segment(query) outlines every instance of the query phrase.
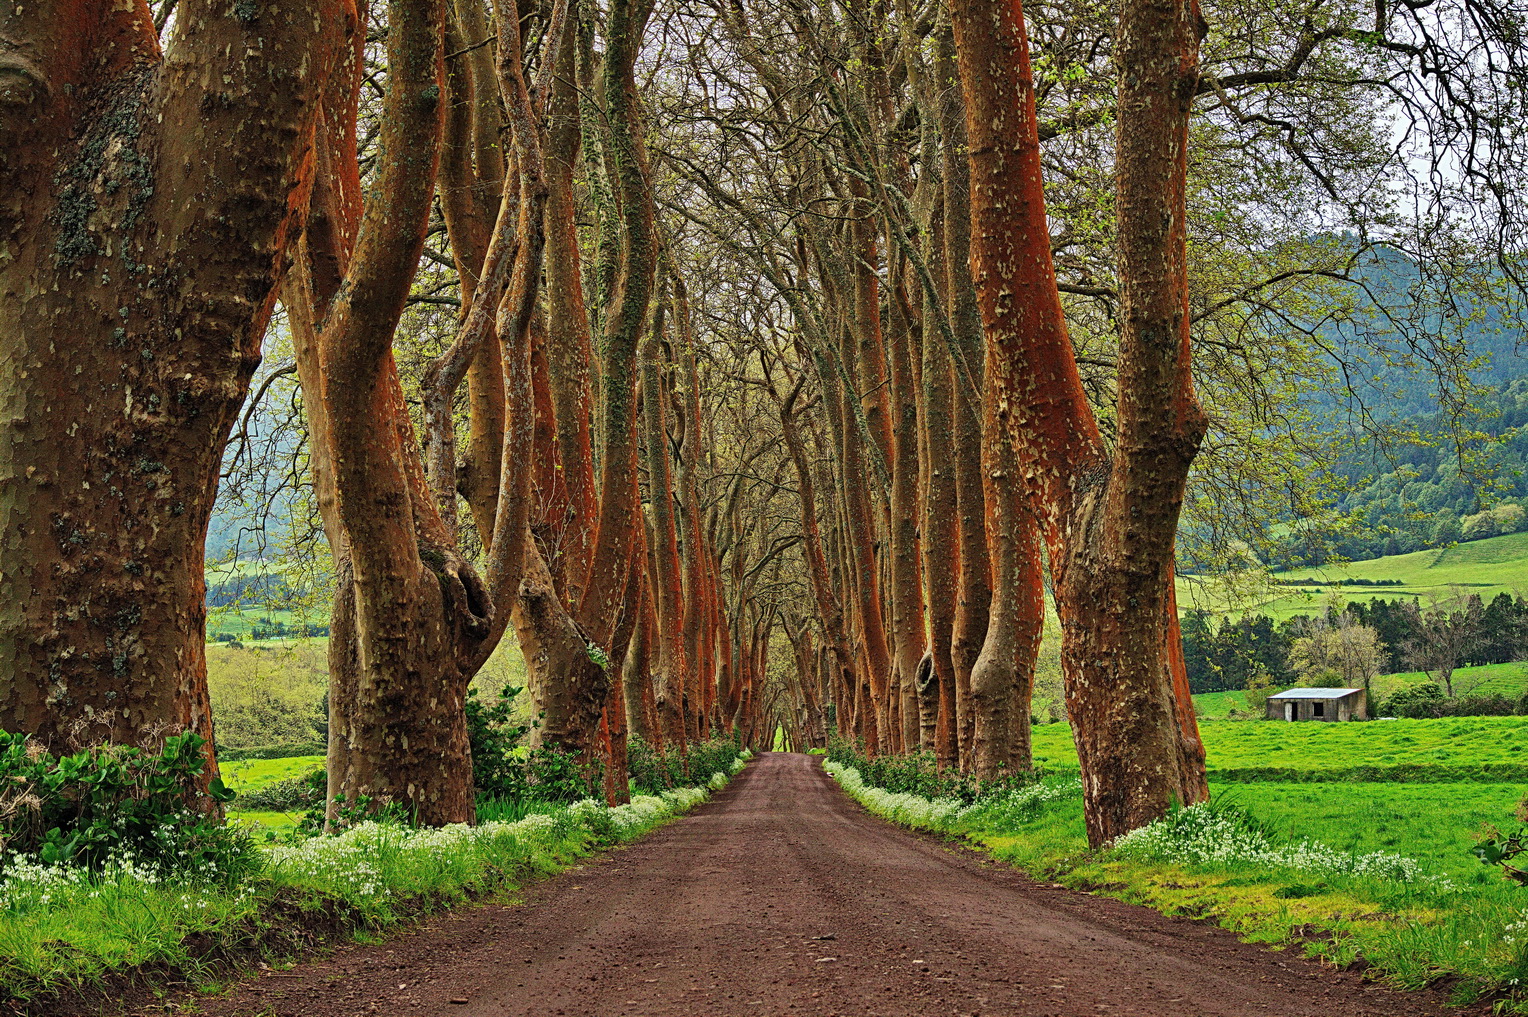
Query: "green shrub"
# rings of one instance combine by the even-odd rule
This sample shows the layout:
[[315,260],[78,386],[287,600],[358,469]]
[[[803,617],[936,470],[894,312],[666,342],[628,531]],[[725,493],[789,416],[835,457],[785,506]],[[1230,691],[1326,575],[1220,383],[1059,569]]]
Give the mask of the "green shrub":
[[1398,691],[1384,704],[1383,715],[1415,719],[1480,716],[1510,716],[1524,712],[1523,707],[1528,695],[1518,699],[1498,693],[1463,696],[1455,699],[1447,699],[1442,688],[1436,682],[1424,682]]
[[235,881],[259,867],[258,854],[246,834],[220,823],[216,804],[231,797],[218,779],[211,782],[211,791],[202,790],[201,779],[205,764],[202,737],[190,731],[168,738],[158,754],[114,744],[56,758],[29,742],[26,735],[0,732],[0,847],[13,861],[28,860],[50,866],[67,865],[99,870],[114,861],[163,873]]
[[729,772],[734,761],[740,757],[742,750],[738,743],[730,739],[716,738],[690,743],[680,752],[669,746],[661,755],[640,738],[632,737],[628,743],[628,767],[631,791],[635,794],[659,794],[666,789],[704,783],[717,771]]
[[1044,768],[1020,771],[995,779],[981,779],[972,774],[961,773],[955,768],[939,769],[932,752],[919,752],[903,755],[883,755],[872,758],[862,755],[857,744],[837,738],[830,740],[828,756],[831,761],[856,769],[866,785],[901,794],[910,794],[929,799],[953,799],[969,806],[981,798],[997,795],[1007,790],[1029,786],[1050,776]]
[[522,689],[506,684],[492,703],[481,703],[476,688],[469,688],[465,707],[473,765],[474,784],[479,798],[491,801],[536,801],[569,803],[600,795],[603,773],[598,764],[580,763],[576,754],[549,743],[527,751],[520,746],[530,727],[513,720],[514,700]]
[[245,810],[272,811],[304,811],[322,803],[326,792],[327,778],[323,768],[316,768],[308,773],[275,781],[262,787],[240,793],[234,802],[234,807]]

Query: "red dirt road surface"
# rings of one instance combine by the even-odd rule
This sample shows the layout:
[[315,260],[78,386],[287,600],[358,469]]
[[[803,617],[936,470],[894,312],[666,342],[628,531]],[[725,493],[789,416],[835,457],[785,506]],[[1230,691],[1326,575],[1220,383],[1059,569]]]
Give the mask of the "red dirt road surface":
[[346,947],[329,959],[262,976],[202,1005],[216,1017],[371,1017],[557,1017],[766,1017],[1020,1015],[1027,1017],[1402,1017],[1451,1014],[1437,994],[1399,993],[1282,953],[1247,945],[1216,927],[1033,881],[964,850],[904,831],[867,814],[832,783],[813,756],[765,753],[711,802],[644,840],[530,888],[522,906],[466,909],[443,916],[383,945]]

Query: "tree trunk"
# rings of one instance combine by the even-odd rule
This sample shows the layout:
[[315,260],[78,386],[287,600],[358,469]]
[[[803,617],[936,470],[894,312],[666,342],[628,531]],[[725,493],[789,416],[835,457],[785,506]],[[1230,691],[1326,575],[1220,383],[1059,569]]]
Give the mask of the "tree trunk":
[[339,2],[297,2],[241,19],[217,4],[187,0],[163,55],[146,4],[64,2],[6,6],[0,17],[8,91],[0,113],[0,360],[0,675],[0,728],[30,733],[56,753],[106,741],[153,748],[178,731],[193,730],[208,740],[206,780],[216,774],[205,666],[204,543],[225,443],[254,372],[284,259],[306,204],[319,97],[357,23],[354,8]]
[[689,672],[684,635],[684,605],[681,564],[678,551],[666,422],[666,397],[661,375],[663,315],[660,305],[651,336],[643,345],[642,356],[643,421],[654,538],[653,571],[649,577],[659,624],[655,636],[658,651],[654,671],[655,696],[666,737],[681,746],[688,740],[686,698]]
[[[984,644],[989,626],[992,586],[981,453],[983,420],[979,397],[956,384],[960,371],[950,362],[950,379],[952,387],[953,470],[958,510],[958,561],[956,605],[950,654],[954,683],[954,720],[960,769],[970,770],[974,735],[974,714],[971,708],[971,675]],[[977,386],[982,386],[985,353],[982,322],[971,267],[971,172],[967,149],[964,105],[957,89],[943,88],[940,116],[945,235],[946,304],[957,347]],[[954,43],[948,27],[943,25],[936,34],[936,81],[949,82],[956,78]]]
[[1184,192],[1188,115],[1197,76],[1198,11],[1178,0],[1127,0],[1121,11],[1116,57],[1120,71],[1120,138],[1117,153],[1123,319],[1115,457],[1109,457],[1081,385],[1057,290],[1045,213],[1032,77],[1021,8],[995,0],[955,0],[952,11],[971,151],[974,274],[989,348],[986,386],[1003,432],[1016,442],[1049,548],[1063,633],[1063,675],[1082,770],[1088,838],[1096,846],[1160,817],[1173,802],[1202,798],[1203,758],[1191,710],[1175,704],[1174,654],[1167,645],[1174,536],[1187,470],[1205,428],[1190,375],[1184,236]]
[[915,681],[925,650],[925,621],[920,570],[918,396],[914,365],[915,356],[921,363],[921,353],[907,314],[896,299],[891,316],[891,372],[890,401],[894,414],[894,452],[890,506],[890,593],[895,652],[894,668],[901,688],[901,723],[898,736],[903,751],[915,751],[922,743],[919,703]]

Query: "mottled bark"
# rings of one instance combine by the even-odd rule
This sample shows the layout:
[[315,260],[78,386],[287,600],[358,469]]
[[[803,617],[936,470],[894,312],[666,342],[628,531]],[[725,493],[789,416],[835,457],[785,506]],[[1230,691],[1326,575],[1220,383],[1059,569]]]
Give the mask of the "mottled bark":
[[[982,648],[989,625],[992,584],[981,461],[982,411],[980,400],[970,397],[958,383],[958,370],[951,363],[953,459],[952,464],[958,511],[957,535],[959,565],[950,656],[955,685],[954,724],[960,767],[970,769],[975,716],[970,708],[971,674]],[[971,267],[970,165],[967,148],[964,105],[958,88],[945,88],[940,102],[940,122],[945,234],[946,303],[956,346],[978,386],[982,386],[985,354],[982,324]],[[947,83],[956,77],[953,39],[947,26],[941,26],[935,37],[935,79]]]
[[[949,348],[942,342],[927,338],[922,345],[921,397],[919,401],[921,539],[921,579],[930,641],[924,701],[933,718],[927,747],[933,751],[941,768],[959,765],[954,638],[962,563],[959,536],[960,511],[956,475],[960,463],[954,444],[952,409],[956,396]],[[933,196],[929,234],[931,262],[943,268],[945,233],[943,188]]]
[[284,260],[306,209],[319,98],[356,27],[355,9],[342,2],[296,2],[245,16],[222,5],[186,0],[163,53],[146,4],[61,3],[9,5],[0,14],[0,452],[0,728],[31,733],[56,752],[107,741],[151,747],[187,728],[208,738],[208,763],[214,763],[205,672],[204,542],[225,443],[256,366]]
[[618,621],[623,586],[609,577],[623,575],[635,544],[635,528],[641,519],[637,475],[638,448],[635,403],[638,346],[647,327],[656,267],[655,213],[647,173],[633,67],[645,25],[646,8],[629,0],[612,0],[608,16],[601,84],[606,106],[605,161],[620,208],[620,251],[602,338],[600,519],[590,561],[590,577],[594,577],[579,607],[579,615],[592,641],[607,645]]
[[560,463],[567,494],[567,518],[553,568],[571,604],[581,604],[588,588],[590,560],[600,519],[593,458],[591,423],[591,333],[584,301],[577,233],[574,179],[580,153],[581,134],[576,83],[576,34],[569,30],[562,35],[547,107],[547,165],[549,189],[547,216],[546,295],[548,310],[547,350]]
[[857,666],[846,625],[844,609],[830,576],[824,551],[817,509],[816,486],[796,419],[796,403],[805,380],[804,374],[780,402],[780,415],[783,439],[797,476],[797,489],[802,518],[803,549],[820,622],[826,635],[826,646],[832,653],[840,671],[849,676],[848,681],[853,685]]
[[1163,815],[1172,802],[1201,798],[1203,758],[1191,712],[1175,704],[1174,654],[1168,647],[1173,543],[1187,470],[1203,434],[1204,418],[1194,398],[1190,369],[1184,240],[1187,121],[1197,75],[1199,19],[1192,2],[1129,0],[1122,6],[1116,48],[1122,110],[1117,156],[1122,325],[1116,453],[1109,457],[1082,389],[1056,286],[1045,214],[1033,86],[1021,8],[996,0],[956,0],[952,9],[971,151],[974,272],[988,344],[986,387],[1003,431],[1015,440],[1049,548],[1063,636],[1063,674],[1082,770],[1089,841],[1098,845]]
[[920,554],[918,387],[914,369],[915,357],[920,363],[922,355],[909,317],[898,299],[889,314],[890,378],[889,398],[894,424],[894,452],[890,501],[889,587],[895,671],[899,685],[900,724],[897,735],[902,751],[915,751],[922,741],[916,674],[926,649]]

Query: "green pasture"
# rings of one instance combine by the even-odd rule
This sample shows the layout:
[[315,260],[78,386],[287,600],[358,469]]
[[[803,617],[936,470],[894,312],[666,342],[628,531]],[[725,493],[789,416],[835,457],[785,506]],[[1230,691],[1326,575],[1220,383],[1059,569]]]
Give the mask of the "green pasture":
[[[251,634],[255,625],[281,622],[288,626],[307,624],[325,625],[328,621],[327,609],[299,612],[286,609],[274,610],[252,607],[247,610],[229,607],[209,609],[206,622],[207,640],[212,643],[219,634],[230,634],[246,645],[252,643]],[[284,643],[291,639],[261,640],[257,645]],[[328,637],[298,637],[317,641]]]
[[[1455,718],[1339,723],[1246,722],[1205,720],[1200,725],[1212,781],[1215,771],[1253,767],[1283,767],[1302,770],[1331,770],[1364,766],[1426,765],[1453,767],[1528,763],[1528,717],[1465,717]],[[1051,767],[1071,768],[1079,765],[1068,724],[1037,725],[1032,731],[1035,761]]]
[[1456,784],[1319,783],[1315,784],[1216,784],[1212,779],[1212,795],[1242,808],[1262,822],[1274,835],[1292,840],[1314,840],[1346,852],[1388,851],[1419,860],[1428,869],[1465,884],[1493,885],[1503,880],[1499,871],[1482,865],[1471,853],[1479,834],[1488,827],[1515,829],[1514,810],[1527,789],[1521,784],[1460,783]]
[[[1502,695],[1512,698],[1520,697],[1528,688],[1528,661],[1457,668],[1453,673],[1453,684],[1456,695]],[[1374,691],[1376,695],[1389,695],[1400,688],[1435,680],[1422,672],[1403,672],[1380,676],[1376,681]]]
[[300,776],[314,769],[324,767],[325,759],[321,754],[277,759],[253,759],[221,763],[219,768],[222,779],[231,790],[241,793],[253,791],[284,779]]
[[301,817],[301,813],[263,810],[228,810],[227,819],[230,824],[244,826],[257,835],[267,832],[282,834],[295,829]]
[[1234,710],[1243,718],[1262,716],[1248,704],[1244,691],[1238,689],[1211,693],[1198,694],[1192,697],[1197,712],[1201,720],[1223,720],[1230,719],[1230,712]]
[[[1296,588],[1271,586],[1236,607],[1239,612],[1266,614],[1276,620],[1323,610],[1334,592],[1345,602],[1377,599],[1420,598],[1425,604],[1431,595],[1446,600],[1458,590],[1466,594],[1477,594],[1487,603],[1499,593],[1528,594],[1528,531],[1459,544],[1449,547],[1363,561],[1276,573],[1273,578],[1281,582],[1310,581],[1313,585]],[[1214,586],[1196,577],[1178,580],[1179,605],[1215,611],[1225,610],[1225,601]],[[1376,587],[1341,585],[1351,579],[1399,581],[1401,585]]]

